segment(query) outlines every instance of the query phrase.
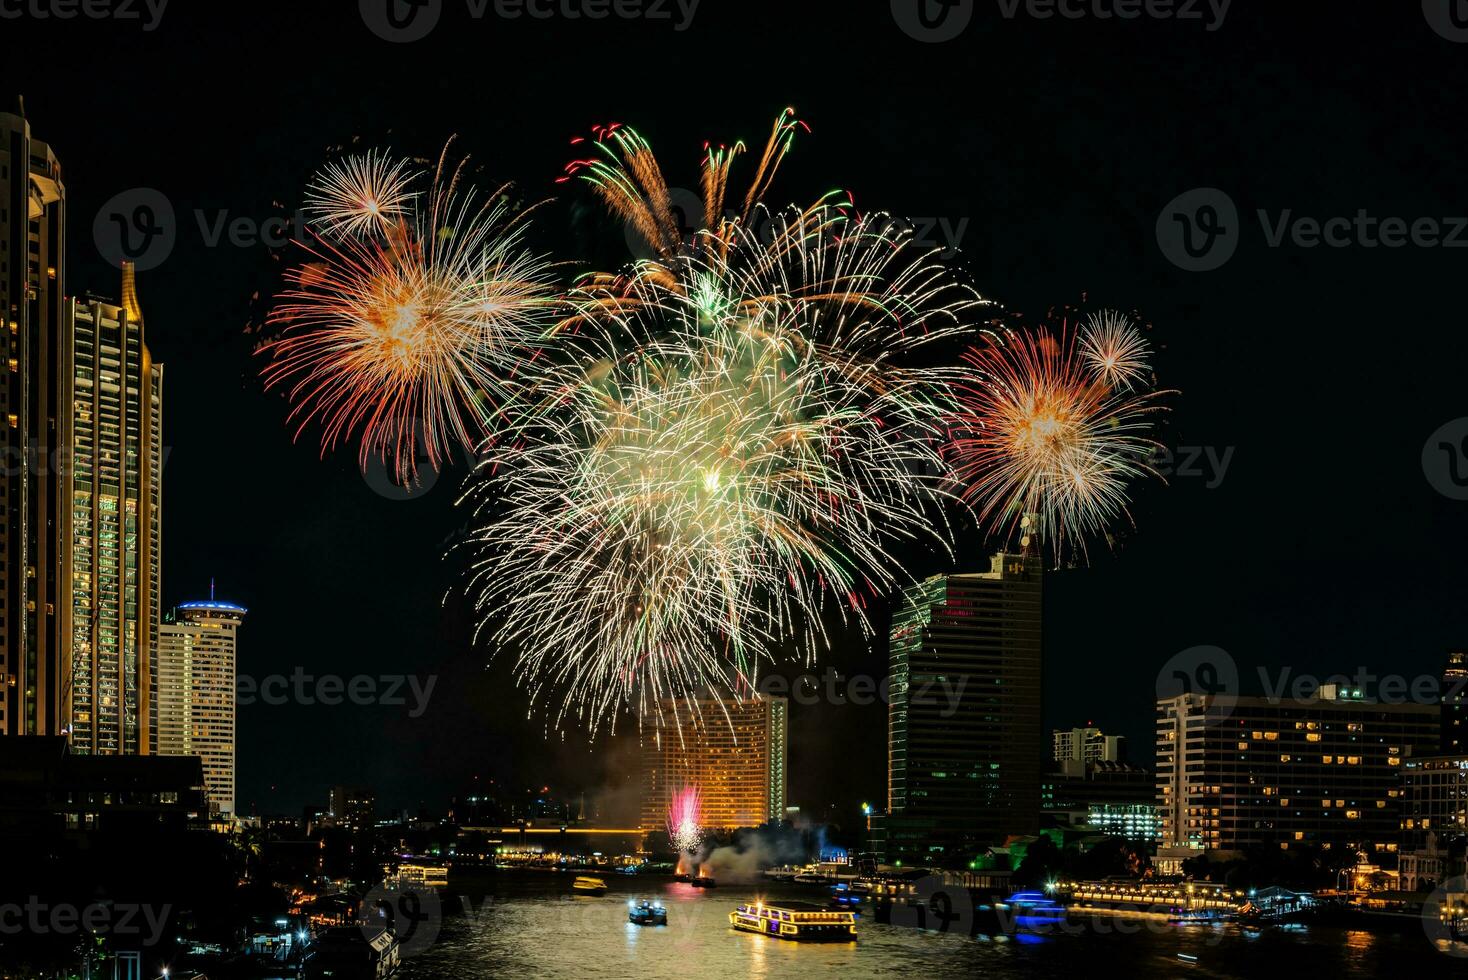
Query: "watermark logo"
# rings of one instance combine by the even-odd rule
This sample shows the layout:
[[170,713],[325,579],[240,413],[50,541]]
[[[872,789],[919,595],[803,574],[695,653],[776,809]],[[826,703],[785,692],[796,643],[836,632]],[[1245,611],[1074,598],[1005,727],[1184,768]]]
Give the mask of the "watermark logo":
[[955,39],[966,30],[974,14],[975,0],[891,0],[891,11],[895,22],[910,37],[918,41],[928,43],[940,43]]
[[1468,500],[1468,416],[1447,422],[1430,435],[1423,447],[1421,457],[1423,470],[1429,483],[1444,496],[1454,500]]
[[1159,701],[1175,698],[1181,695],[1211,696],[1213,709],[1206,716],[1208,724],[1217,724],[1231,715],[1240,691],[1239,673],[1237,664],[1231,655],[1221,647],[1200,645],[1183,650],[1168,660],[1159,671],[1156,681],[1156,696]]
[[99,209],[93,224],[94,241],[102,257],[111,264],[120,268],[124,262],[131,262],[139,272],[158,267],[171,254],[177,238],[177,221],[171,201],[159,190],[149,187],[134,187],[116,194]]
[[[1468,248],[1468,217],[1377,215],[1362,207],[1353,214],[1318,216],[1296,213],[1291,207],[1272,211],[1262,208],[1255,211],[1264,245],[1269,248],[1339,249]],[[1212,271],[1227,262],[1235,252],[1243,229],[1233,200],[1218,188],[1197,188],[1175,197],[1159,214],[1156,230],[1159,247],[1170,262],[1187,271]]]
[[1203,272],[1218,269],[1231,259],[1239,243],[1241,232],[1238,210],[1230,196],[1219,188],[1205,187],[1191,190],[1178,195],[1160,212],[1156,226],[1156,238],[1163,255],[1175,265],[1186,271]]
[[[611,18],[672,23],[674,31],[681,32],[690,28],[700,0],[465,0],[466,13],[471,20],[479,21],[491,16],[497,19],[514,21],[523,18],[539,20],[599,21]],[[378,38],[391,43],[409,43],[425,39],[439,23],[443,9],[443,0],[359,0],[359,10],[365,26]]]
[[1422,8],[1425,19],[1434,32],[1445,39],[1457,43],[1468,42],[1468,0],[1422,0]]
[[1221,486],[1231,462],[1236,447],[1194,446],[1179,446],[1174,449],[1158,446],[1148,459],[1148,466],[1160,476],[1171,480],[1184,479],[1203,479],[1205,489],[1214,489]]
[[[169,258],[187,221],[181,222],[170,199],[162,191],[149,187],[135,187],[117,193],[101,207],[94,218],[93,237],[100,255],[115,267],[131,261],[139,272],[156,268]],[[301,214],[274,213],[262,219],[247,215],[232,215],[228,209],[195,209],[189,213],[203,245],[211,249],[226,245],[243,249],[262,245],[272,248],[283,248],[306,223]]]
[[172,909],[171,905],[156,906],[131,903],[95,903],[82,907],[65,903],[51,904],[31,895],[24,905],[17,903],[0,904],[0,936],[21,934],[36,935],[73,935],[81,932],[117,937],[144,936],[148,945],[156,945],[162,937]]
[[385,928],[397,940],[400,957],[409,959],[429,949],[437,939],[442,923],[442,908],[437,890],[393,882],[375,887],[364,897],[360,907],[360,926],[369,940]]
[[890,911],[890,925],[924,929],[967,937],[974,933],[975,913],[972,898],[967,888],[959,884],[948,884],[939,876],[926,876],[913,883],[911,895],[895,896]]
[[442,0],[359,0],[359,8],[364,23],[372,33],[383,40],[394,43],[409,43],[423,39],[435,28],[442,12]]
[[[1203,23],[1205,31],[1212,33],[1223,27],[1233,0],[995,0],[998,16],[1007,21],[1023,18],[1040,21],[1061,20],[1131,21],[1141,19]],[[976,0],[890,0],[893,19],[910,38],[927,43],[939,43],[955,39],[966,30],[975,12]]]
[[1444,953],[1457,958],[1468,958],[1468,878],[1457,876],[1442,883],[1424,904],[1421,915],[1425,933],[1434,946]]
[[236,705],[247,706],[259,703],[269,706],[292,704],[334,707],[342,705],[409,707],[408,717],[416,719],[424,714],[438,679],[437,674],[421,678],[417,675],[355,675],[349,678],[334,674],[312,675],[297,666],[291,675],[273,674],[258,678],[243,673],[236,677]]
[[124,22],[140,22],[143,32],[152,32],[160,25],[168,0],[0,0],[0,19],[70,20],[79,16],[94,20],[114,20]]
[[[392,448],[376,448],[359,461],[364,482],[375,493],[389,500],[397,501],[423,499],[438,482],[448,460],[434,457],[428,450],[430,435],[422,418],[415,418],[409,427],[412,433],[410,442],[406,440],[400,450],[412,456],[412,466],[406,473]],[[473,461],[465,451],[465,462],[472,467]]]

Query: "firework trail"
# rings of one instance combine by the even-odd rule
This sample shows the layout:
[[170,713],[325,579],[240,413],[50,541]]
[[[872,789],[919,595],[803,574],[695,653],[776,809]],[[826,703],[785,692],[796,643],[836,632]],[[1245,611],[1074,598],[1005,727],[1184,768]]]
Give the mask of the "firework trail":
[[670,844],[679,855],[696,853],[701,837],[702,805],[700,789],[696,786],[685,786],[672,794],[667,815],[667,827]]
[[1154,437],[1157,414],[1166,410],[1156,399],[1169,393],[1149,390],[1148,346],[1135,325],[1119,314],[1107,313],[1089,318],[1078,330],[1006,332],[964,355],[976,377],[961,388],[962,410],[954,417],[954,435],[945,450],[964,500],[973,505],[982,522],[1027,547],[1035,533],[1047,539],[1057,561],[1074,552],[1084,557],[1087,539],[1104,534],[1120,517],[1129,520],[1129,486],[1139,478],[1158,475],[1148,462],[1158,445]]
[[376,456],[390,462],[399,481],[409,484],[422,457],[435,469],[455,443],[473,448],[493,430],[493,414],[520,389],[515,374],[555,320],[558,300],[550,263],[526,248],[524,215],[513,215],[500,189],[479,204],[473,191],[459,192],[460,169],[446,167],[446,148],[426,193],[410,193],[408,164],[379,155],[354,158],[327,168],[313,184],[307,206],[316,230],[310,261],[287,274],[291,285],[269,317],[283,332],[261,350],[271,358],[263,370],[267,388],[281,386],[293,404],[290,418],[298,436],[313,422],[321,425],[323,453],[359,436],[361,464]]

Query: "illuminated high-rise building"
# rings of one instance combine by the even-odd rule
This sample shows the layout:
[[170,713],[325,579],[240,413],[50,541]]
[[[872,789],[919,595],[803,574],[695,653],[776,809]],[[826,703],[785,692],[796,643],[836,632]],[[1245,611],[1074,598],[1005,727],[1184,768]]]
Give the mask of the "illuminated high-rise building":
[[211,814],[235,813],[236,679],[238,629],[247,610],[239,605],[214,600],[212,587],[210,600],[180,604],[171,619],[160,626],[158,653],[158,750],[159,754],[199,756],[203,763],[206,797]]
[[698,724],[687,723],[680,729],[649,736],[642,750],[643,798],[640,823],[644,834],[663,829],[673,794],[688,786],[696,786],[701,794],[702,827],[725,829],[757,826],[785,818],[788,781],[788,702],[785,698],[756,695],[740,700],[707,698],[694,701],[665,702],[664,712],[688,718],[691,707]]
[[1067,730],[1053,730],[1052,735],[1053,749],[1052,753],[1053,761],[1114,762],[1126,762],[1125,736],[1106,735],[1097,728],[1088,726]]
[[1437,707],[1429,704],[1377,702],[1336,684],[1326,684],[1310,697],[1278,699],[1186,693],[1157,701],[1157,793],[1162,815],[1162,845],[1169,848],[1241,850],[1253,847],[1308,847],[1326,844],[1348,844],[1368,853],[1397,850],[1404,764],[1411,757],[1434,754],[1439,737]]
[[70,508],[61,515],[61,540],[69,545],[63,576],[72,600],[63,612],[63,626],[69,638],[69,688],[63,695],[69,710],[73,751],[109,754],[157,752],[156,655],[160,614],[162,440],[161,435],[162,365],[154,364],[146,346],[132,265],[123,267],[121,305],[77,298],[67,301],[67,361],[73,365],[69,412],[61,420],[63,444],[70,447],[70,463],[58,477]]
[[1453,650],[1449,655],[1441,680],[1440,697],[1440,727],[1441,733],[1439,751],[1446,755],[1456,755],[1468,753],[1468,653]]
[[3,506],[0,510],[0,729],[0,734],[53,735],[65,733],[68,721],[67,680],[63,619],[69,606],[69,589],[62,578],[68,567],[58,533],[68,502],[55,472],[63,459],[61,422],[69,405],[70,372],[65,352],[65,192],[58,160],[48,145],[33,137],[23,113],[0,113],[0,309],[5,360],[0,367],[0,402],[3,406]]
[[124,266],[120,305],[65,296],[65,194],[56,157],[45,144],[33,139],[24,115],[0,114],[0,309],[4,310],[7,359],[0,386],[5,415],[4,522],[0,527],[4,579],[0,586],[0,734],[69,735],[72,752],[87,754],[144,754],[156,751],[155,652],[159,614],[162,368],[148,355],[132,267]]
[[989,572],[932,577],[908,589],[893,617],[890,651],[888,812],[880,819],[887,861],[952,866],[1014,835],[1035,834],[1039,825],[1042,748],[1041,707],[1041,631],[1042,563],[1034,555],[995,554]]

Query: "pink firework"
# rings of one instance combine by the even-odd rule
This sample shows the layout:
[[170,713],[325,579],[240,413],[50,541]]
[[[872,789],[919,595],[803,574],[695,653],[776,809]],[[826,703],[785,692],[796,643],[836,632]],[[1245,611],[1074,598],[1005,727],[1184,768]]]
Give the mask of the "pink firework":
[[700,836],[701,806],[701,794],[697,786],[686,786],[679,790],[675,791],[670,801],[667,818],[667,826],[670,842],[678,853],[691,853],[697,849]]

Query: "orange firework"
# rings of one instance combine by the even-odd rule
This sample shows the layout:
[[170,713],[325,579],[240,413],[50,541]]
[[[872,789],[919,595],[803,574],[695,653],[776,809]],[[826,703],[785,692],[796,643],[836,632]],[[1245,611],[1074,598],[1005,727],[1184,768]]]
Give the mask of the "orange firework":
[[472,193],[456,194],[460,168],[446,172],[442,159],[426,195],[407,194],[398,180],[407,167],[373,157],[373,167],[342,167],[313,186],[360,188],[341,175],[356,175],[381,192],[341,193],[334,209],[321,211],[311,261],[289,273],[292,286],[270,316],[283,333],[263,348],[271,359],[264,371],[268,386],[286,387],[298,436],[313,420],[321,424],[323,452],[359,435],[361,463],[375,457],[391,461],[399,481],[411,482],[420,458],[436,469],[455,441],[471,448],[491,432],[493,415],[514,394],[516,369],[535,349],[557,306],[551,264],[525,247],[523,215],[513,215],[499,190],[478,206]]
[[1028,545],[1036,532],[1048,538],[1058,560],[1072,547],[1084,555],[1087,538],[1105,533],[1118,517],[1128,517],[1129,487],[1136,478],[1156,474],[1148,462],[1158,445],[1153,437],[1155,413],[1166,410],[1155,401],[1162,392],[1145,390],[1147,345],[1134,325],[1114,313],[1090,319],[1079,331],[1007,333],[964,355],[978,376],[961,390],[962,411],[955,417],[954,434],[945,450],[964,499],[975,507],[982,522]]

